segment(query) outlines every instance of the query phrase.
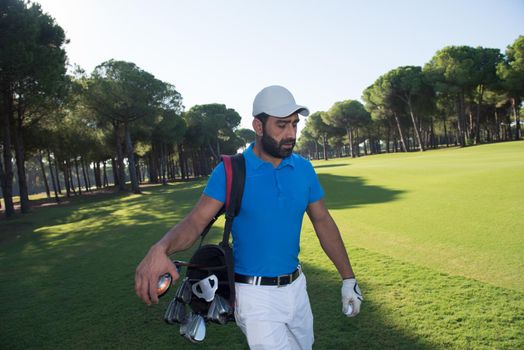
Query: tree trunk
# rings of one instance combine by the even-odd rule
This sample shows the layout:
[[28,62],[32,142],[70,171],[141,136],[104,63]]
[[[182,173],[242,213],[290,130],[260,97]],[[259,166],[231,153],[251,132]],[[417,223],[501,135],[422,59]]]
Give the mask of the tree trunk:
[[95,183],[97,189],[103,188],[102,187],[101,172],[100,165],[100,161],[96,161],[94,164]]
[[88,178],[88,174],[86,172],[85,162],[83,158],[81,156],[80,161],[82,169],[82,173],[84,181],[84,185],[85,185],[86,192],[89,192],[91,186],[90,186]]
[[37,156],[42,172],[43,179],[46,191],[46,194],[48,199],[51,197],[50,194],[49,184],[48,183],[42,156],[41,151],[38,151],[38,156]]
[[444,134],[446,143],[446,147],[449,147],[449,138],[447,128],[447,124],[445,119],[444,118],[443,124],[444,130]]
[[393,124],[389,121],[390,119],[388,118],[388,121],[386,125],[386,153],[390,153],[390,149],[391,145],[390,146],[392,132],[394,132],[391,130],[395,128],[390,124]]
[[66,191],[66,197],[68,197],[68,199],[71,195],[71,186],[70,182],[69,167],[68,162],[66,159],[63,169],[64,179]]
[[467,127],[468,132],[467,134],[468,144],[471,144],[468,142],[473,142],[474,140],[474,128],[473,115],[471,109],[471,105],[470,108],[468,110],[468,116],[469,124],[468,122]]
[[186,174],[188,178],[192,176],[191,169],[192,165],[192,163],[190,167],[190,164],[191,160],[187,152],[184,160],[185,162],[185,166],[187,174]]
[[457,138],[459,143],[461,147],[465,147],[466,145],[466,141],[465,136],[466,132],[465,127],[464,106],[464,93],[462,92],[458,94],[457,99],[457,109],[458,113],[457,124],[458,133]]
[[498,114],[496,109],[495,108],[494,114],[494,118],[495,122],[494,127],[494,135],[497,135],[494,137],[496,141],[500,141],[501,140],[500,127],[498,119]]
[[208,142],[208,147],[214,159],[219,159],[220,154],[219,152],[219,148],[218,139],[217,141],[217,152],[214,151],[213,147],[212,147],[210,142]]
[[[75,180],[73,170],[74,172],[74,166],[71,162],[68,167],[69,167],[69,174],[70,178],[69,182],[71,186],[71,190],[73,193],[73,194],[77,195],[77,190],[75,186]],[[81,190],[80,193],[81,195]],[[79,189],[80,191],[80,188]]]
[[220,159],[220,153],[218,154],[218,158],[212,160],[203,148],[201,151],[201,158],[200,156],[201,162],[201,175],[207,176],[210,175],[211,171],[210,169],[214,168],[218,163]]
[[353,158],[355,157],[353,151],[353,139],[352,130],[348,127],[346,127],[346,131],[348,138],[350,154],[350,157]]
[[168,180],[170,181],[174,181],[175,179],[176,173],[176,169],[174,159],[174,155],[172,151],[172,149],[171,147],[168,151]]
[[112,167],[114,183],[115,187],[121,188],[120,187],[119,182],[118,167],[117,167],[115,158],[111,158]]
[[520,117],[518,113],[517,112],[517,105],[516,100],[515,98],[511,98],[511,102],[512,110],[516,126],[515,136],[515,140],[520,140],[521,138],[520,121]]
[[[79,173],[79,166],[77,157],[75,155],[74,159],[76,174],[77,181],[78,187],[79,195],[82,195],[82,191],[81,186],[82,188],[81,181]],[[73,180],[72,183],[74,183]]]
[[182,179],[186,179],[187,177],[185,159],[185,155],[182,144],[179,144],[178,147],[179,158],[181,177]]
[[158,163],[157,158],[157,152],[156,147],[153,146],[153,147],[150,153],[149,151],[148,158],[149,166],[148,171],[149,169],[149,177],[150,183],[158,183],[159,170],[157,164]]
[[0,103],[0,120],[2,124],[3,130],[3,175],[1,179],[2,191],[4,199],[5,217],[9,218],[14,216],[15,212],[13,200],[13,176],[12,151],[11,131],[11,127],[12,101],[12,92],[8,90],[2,90],[3,103]]
[[[51,159],[50,152],[51,151],[47,150],[47,157],[49,166],[50,176],[52,180],[52,184],[54,192],[55,198],[56,203],[60,202],[60,200],[58,194],[58,190],[54,174],[53,173],[52,161]],[[58,168],[57,171],[58,173]]]
[[360,148],[359,143],[360,137],[358,131],[360,129],[356,128],[355,130],[356,136],[354,136],[354,145],[353,143],[354,150],[354,154],[357,156],[355,157],[360,157]]
[[198,171],[196,158],[195,151],[192,151],[190,157],[187,157],[191,159],[192,171],[193,178],[198,176]]
[[394,116],[397,126],[400,140],[403,151],[405,152],[409,151],[407,149],[406,143],[402,130],[400,122],[396,113],[394,113]]
[[166,173],[167,171],[166,152],[165,148],[166,148],[165,144],[161,144],[160,148],[161,150],[161,173],[162,183],[163,185],[167,185],[167,175]]
[[475,141],[476,145],[481,143],[480,130],[480,119],[481,107],[483,100],[484,86],[480,84],[479,90],[480,88],[479,100],[477,104],[476,113],[476,117],[475,124],[476,122],[475,129]]
[[126,191],[125,182],[125,172],[124,168],[122,144],[120,140],[118,124],[114,122],[115,139],[115,143],[117,156],[116,158],[115,179],[115,183],[118,187],[118,191]]
[[427,146],[435,149],[437,148],[436,145],[437,144],[436,139],[434,132],[434,120],[432,116],[430,119],[430,125],[428,141],[429,145]]
[[419,149],[421,152],[425,151],[420,132],[419,128],[416,121],[412,107],[411,102],[408,102],[408,105],[409,111],[413,125],[414,131],[417,141],[419,145]]
[[506,129],[506,140],[508,141],[513,140],[513,133],[511,127],[511,116],[509,115],[507,115],[506,120],[507,118],[505,127]]
[[68,172],[70,189],[73,194],[76,195],[77,193],[74,183],[73,172],[72,164],[71,164],[69,159],[66,159],[66,167]]
[[108,187],[109,185],[106,166],[106,162],[104,159],[103,164],[103,181],[102,186],[104,187]]
[[19,109],[18,113],[18,117],[16,121],[13,118],[12,123],[13,127],[12,130],[13,134],[13,139],[12,139],[15,150],[15,157],[17,166],[18,182],[20,199],[21,213],[30,213],[30,204],[28,194],[28,189],[26,176],[25,169],[25,162],[23,142],[21,135],[21,112]]
[[[3,168],[3,163],[1,159],[0,160],[0,185],[3,183],[5,176],[5,174]],[[0,186],[0,211],[2,210],[2,204],[1,200],[3,197],[3,192],[2,190],[3,186]]]
[[139,186],[144,182],[143,166],[141,160],[139,156],[135,153],[134,155],[135,163],[137,178],[137,182]]
[[[84,159],[85,169],[86,167],[87,182],[89,190],[90,192],[92,187],[91,181],[90,172],[90,167],[91,163],[87,163]],[[94,175],[94,171],[95,167],[94,166],[94,161],[93,164],[93,177]]]
[[54,160],[56,172],[55,171],[56,182],[58,194],[62,195],[62,192],[59,173],[60,168],[59,163],[57,158],[55,156]]
[[326,135],[322,135],[323,147],[323,154],[324,160],[328,160],[327,151],[327,137]]
[[139,183],[138,185],[136,170],[136,165],[134,155],[134,151],[130,132],[128,123],[124,123],[125,134],[126,148],[128,159],[128,168],[131,182],[132,192],[136,194],[140,194]]

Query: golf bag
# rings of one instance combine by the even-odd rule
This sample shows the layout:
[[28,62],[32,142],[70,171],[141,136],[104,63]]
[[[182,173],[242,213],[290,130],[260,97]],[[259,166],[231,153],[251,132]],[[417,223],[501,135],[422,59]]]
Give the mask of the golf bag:
[[[226,203],[207,226],[202,233],[199,247],[192,256],[187,267],[186,279],[193,288],[189,305],[194,314],[201,315],[209,320],[221,323],[234,320],[235,290],[235,282],[233,252],[229,242],[234,217],[238,215],[241,205],[245,179],[245,160],[242,154],[231,156],[221,155],[226,175]],[[218,286],[215,293],[229,303],[227,318],[223,314],[219,321],[208,316],[209,307],[215,307],[211,302],[196,294],[194,285],[213,274],[218,278],[213,280],[214,284],[218,279]],[[221,214],[225,214],[225,223],[222,241],[218,244],[201,245],[205,237],[216,220]]]

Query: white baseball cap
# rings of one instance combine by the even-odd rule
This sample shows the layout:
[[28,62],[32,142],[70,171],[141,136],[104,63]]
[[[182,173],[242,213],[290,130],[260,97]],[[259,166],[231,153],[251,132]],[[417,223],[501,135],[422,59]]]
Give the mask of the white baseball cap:
[[297,105],[293,96],[290,91],[283,87],[278,85],[273,85],[264,88],[255,97],[253,104],[253,115],[254,117],[260,114],[264,113],[270,116],[280,118],[284,118],[296,113],[298,113],[304,116],[309,116],[309,110],[306,106]]

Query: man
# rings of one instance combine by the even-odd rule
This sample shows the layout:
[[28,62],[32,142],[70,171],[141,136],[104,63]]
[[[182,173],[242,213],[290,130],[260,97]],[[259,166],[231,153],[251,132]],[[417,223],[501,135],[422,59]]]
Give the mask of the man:
[[[342,279],[342,296],[343,312],[350,317],[359,313],[362,298],[343,242],[338,229],[324,204],[323,197],[324,193],[312,166],[308,161],[292,152],[295,144],[299,115],[308,116],[310,111],[305,107],[297,105],[291,93],[282,86],[269,86],[260,91],[255,98],[253,105],[253,127],[256,133],[256,140],[244,153],[246,164],[246,179],[240,213],[234,220],[232,229],[235,266],[235,282],[236,294],[235,317],[237,324],[246,336],[250,349],[311,349],[314,340],[313,331],[313,318],[306,289],[306,281],[298,261],[300,232],[304,213],[308,214],[323,249],[336,267]],[[168,255],[191,247],[205,227],[225,202],[225,173],[222,163],[215,168],[201,197],[192,211],[178,224],[168,231],[160,241],[153,246],[137,268],[135,280],[136,293],[146,304],[157,303],[156,286],[158,277],[168,271],[175,281],[179,276]]]

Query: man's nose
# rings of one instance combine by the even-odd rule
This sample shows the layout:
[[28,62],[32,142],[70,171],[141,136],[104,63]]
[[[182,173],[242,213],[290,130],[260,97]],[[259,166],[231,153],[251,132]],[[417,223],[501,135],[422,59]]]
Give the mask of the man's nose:
[[287,139],[291,139],[290,138],[294,139],[296,138],[296,134],[297,130],[296,129],[292,124],[288,124],[286,127],[285,131],[285,135],[283,136]]

